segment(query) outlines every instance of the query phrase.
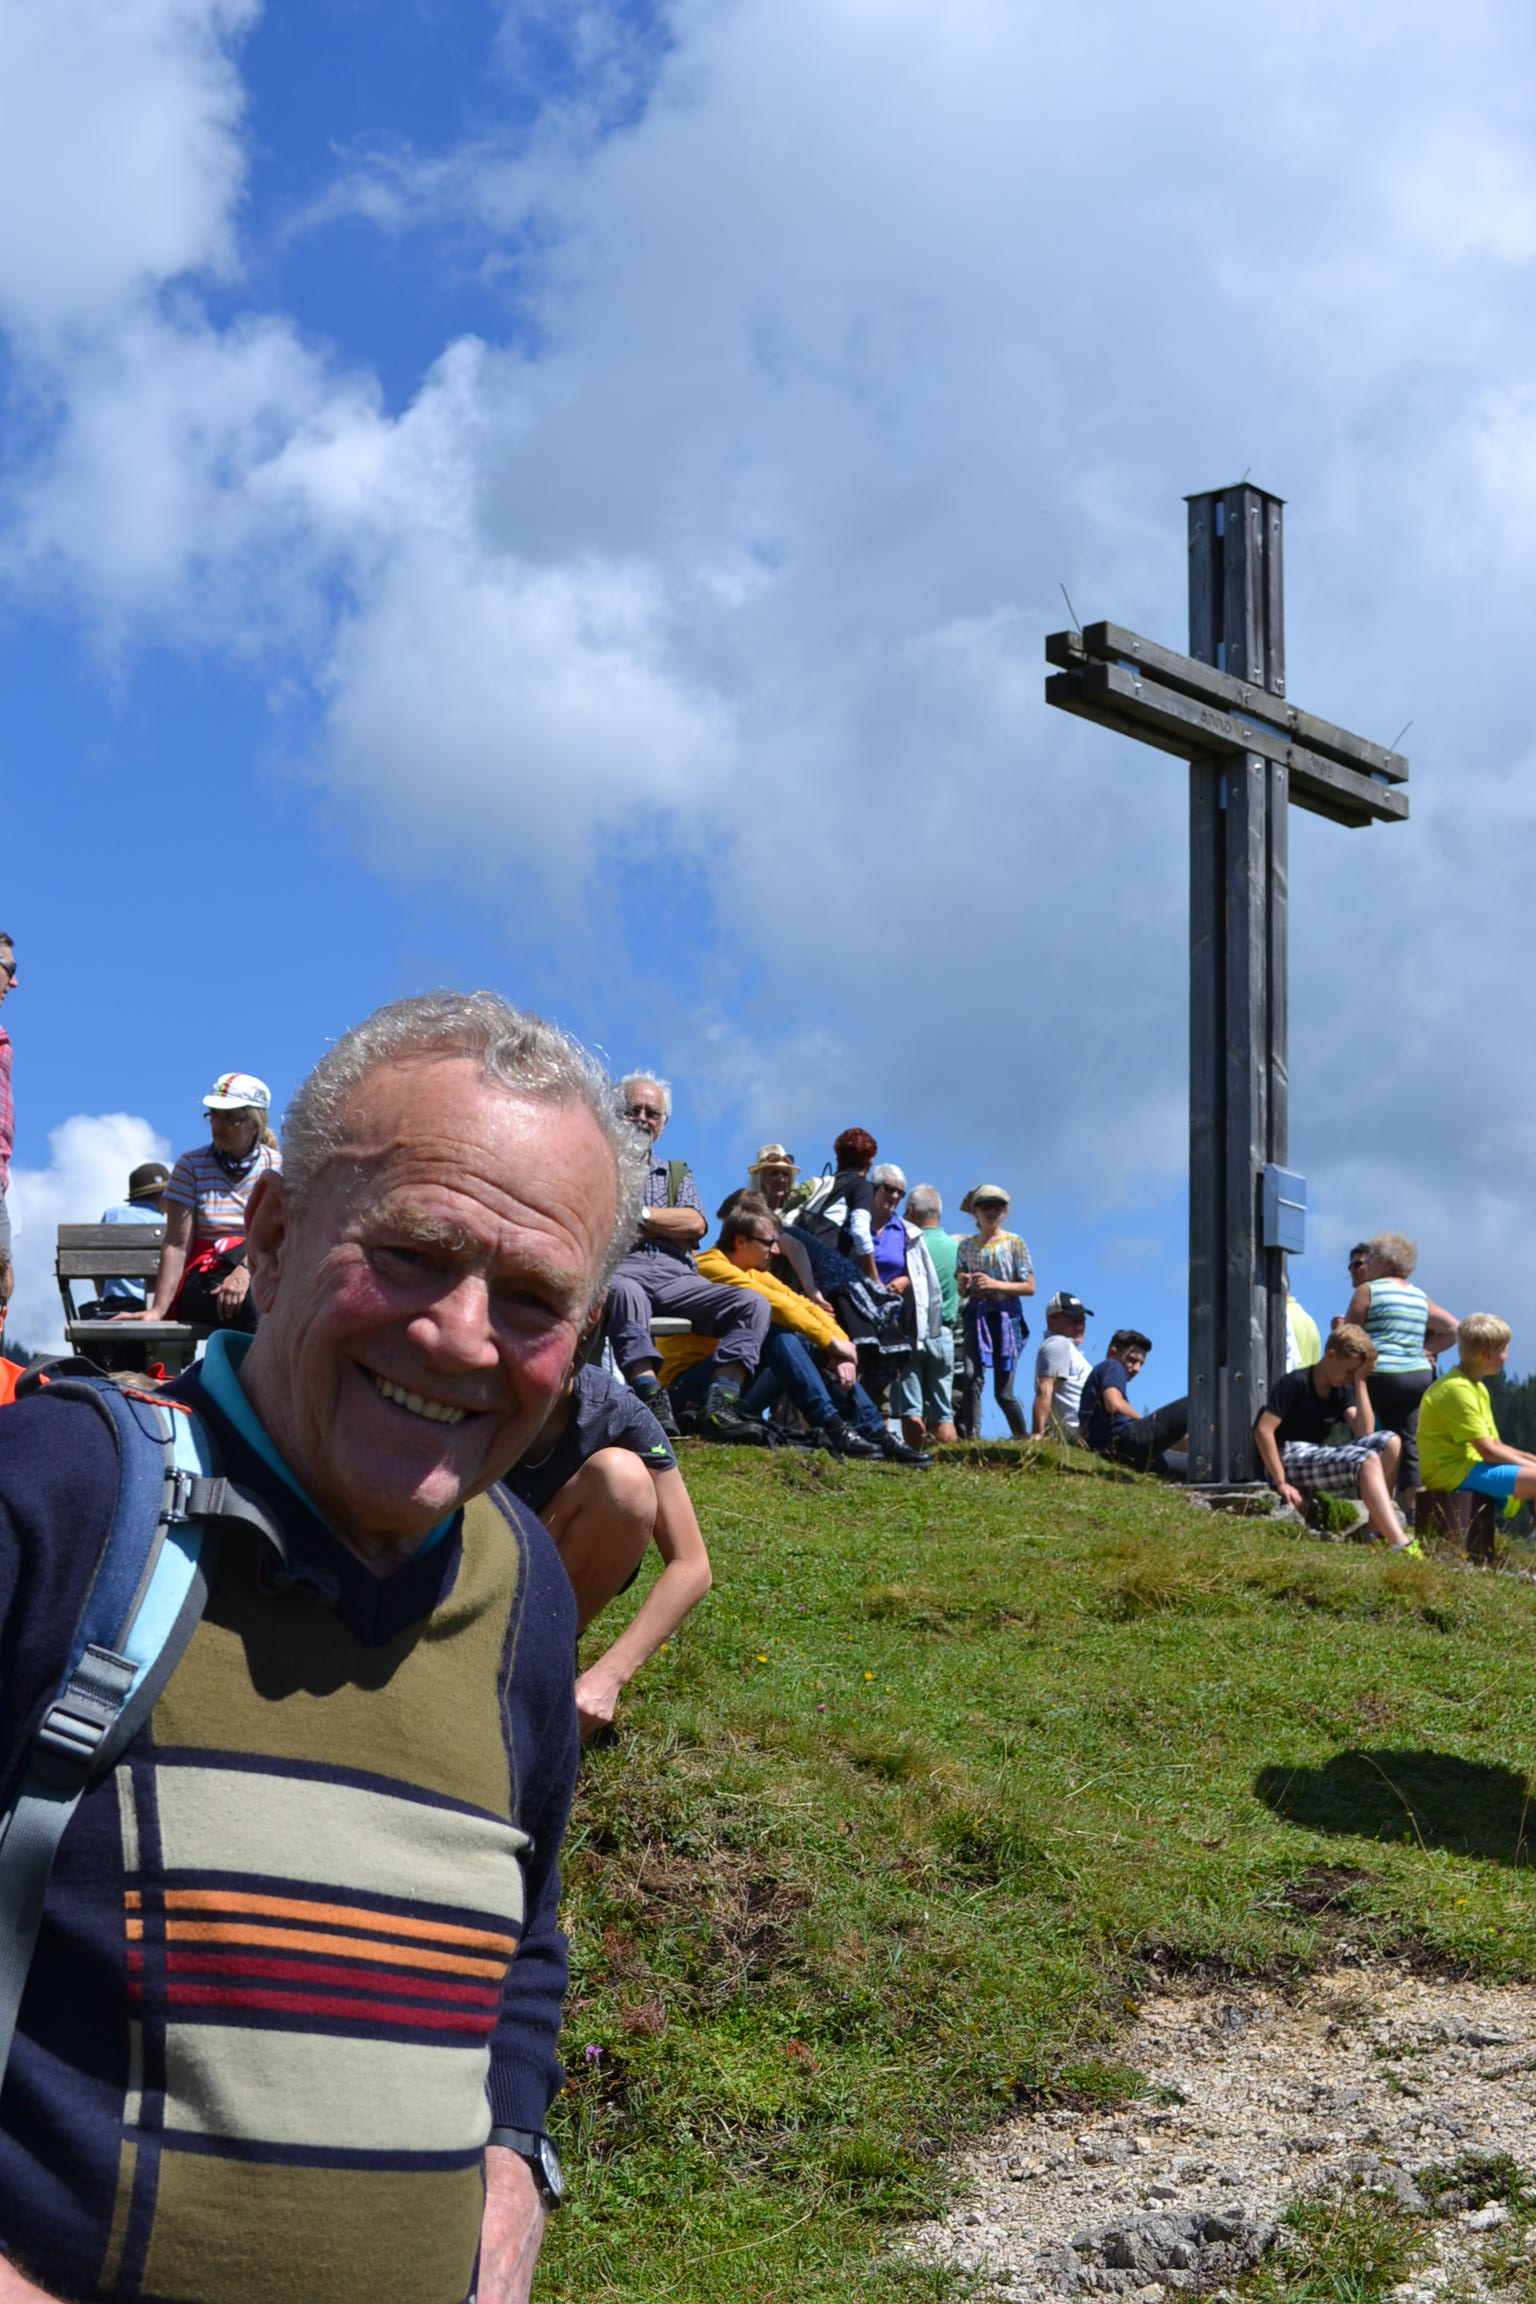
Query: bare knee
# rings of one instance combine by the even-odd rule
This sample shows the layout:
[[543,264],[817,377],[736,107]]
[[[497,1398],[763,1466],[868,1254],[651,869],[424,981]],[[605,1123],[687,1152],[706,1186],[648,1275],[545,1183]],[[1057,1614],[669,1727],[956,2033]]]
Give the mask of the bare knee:
[[629,1578],[643,1558],[656,1524],[657,1495],[654,1481],[640,1458],[624,1448],[598,1450],[552,1498],[544,1517],[577,1597],[579,1626],[584,1629]]

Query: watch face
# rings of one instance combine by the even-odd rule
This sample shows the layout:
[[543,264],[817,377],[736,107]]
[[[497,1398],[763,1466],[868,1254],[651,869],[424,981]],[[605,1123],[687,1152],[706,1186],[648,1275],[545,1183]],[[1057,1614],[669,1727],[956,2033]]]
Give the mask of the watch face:
[[548,2137],[540,2137],[538,2149],[538,2163],[548,2201],[551,2206],[559,2206],[564,2199],[565,2185],[562,2166],[556,2149]]

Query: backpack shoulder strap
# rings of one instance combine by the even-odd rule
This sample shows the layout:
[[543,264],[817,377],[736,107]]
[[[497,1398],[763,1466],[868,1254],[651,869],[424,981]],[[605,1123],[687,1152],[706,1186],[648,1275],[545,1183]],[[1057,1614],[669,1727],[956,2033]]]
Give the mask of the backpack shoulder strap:
[[678,1205],[682,1184],[688,1173],[688,1162],[680,1160],[669,1160],[667,1167],[667,1207],[674,1207]]
[[187,1508],[228,1484],[214,1478],[213,1446],[202,1421],[179,1404],[73,1376],[51,1383],[41,1397],[90,1401],[111,1425],[117,1445],[119,1482],[113,1515],[74,1630],[58,1689],[33,1736],[18,1792],[0,1826],[0,2079],[4,2074],[52,1868],[62,1836],[89,1783],[104,1773],[143,1720],[182,1654],[204,1609],[215,1537]]

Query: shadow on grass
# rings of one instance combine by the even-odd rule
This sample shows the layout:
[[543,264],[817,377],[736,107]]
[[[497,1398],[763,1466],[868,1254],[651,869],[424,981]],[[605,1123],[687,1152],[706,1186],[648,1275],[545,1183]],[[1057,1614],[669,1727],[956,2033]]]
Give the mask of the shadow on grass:
[[1282,1819],[1317,1832],[1365,1837],[1397,1843],[1416,1842],[1421,1847],[1514,1866],[1533,1865],[1531,1795],[1527,1777],[1509,1768],[1429,1750],[1364,1750],[1342,1750],[1320,1767],[1272,1765],[1260,1770],[1253,1785],[1260,1800]]

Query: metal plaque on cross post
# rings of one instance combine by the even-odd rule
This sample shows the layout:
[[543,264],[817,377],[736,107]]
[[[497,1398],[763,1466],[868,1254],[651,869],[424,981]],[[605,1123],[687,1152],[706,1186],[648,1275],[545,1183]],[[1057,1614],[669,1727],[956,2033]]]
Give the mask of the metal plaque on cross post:
[[1204,1486],[1242,1485],[1256,1477],[1251,1425],[1285,1363],[1286,1254],[1301,1249],[1306,1187],[1287,1169],[1289,1105],[1287,987],[1288,809],[1292,803],[1351,827],[1407,819],[1408,759],[1296,708],[1285,697],[1282,499],[1245,484],[1188,498],[1190,652],[1184,656],[1109,622],[1048,636],[1046,701],[1188,760],[1190,796],[1190,1014],[1189,1481]]

